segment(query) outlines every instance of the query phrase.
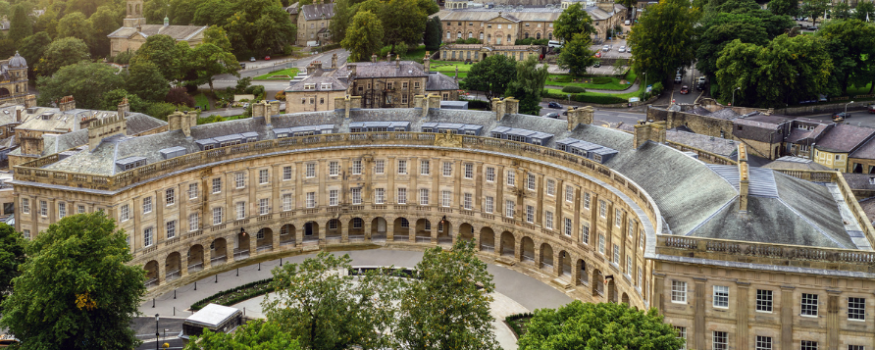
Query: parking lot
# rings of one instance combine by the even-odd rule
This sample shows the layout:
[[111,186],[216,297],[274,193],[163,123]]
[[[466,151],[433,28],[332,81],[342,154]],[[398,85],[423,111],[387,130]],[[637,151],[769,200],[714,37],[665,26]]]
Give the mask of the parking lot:
[[[631,59],[631,54],[627,52],[620,53],[619,48],[624,46],[628,47],[625,39],[617,39],[615,40],[607,40],[600,44],[591,46],[590,49],[601,53],[601,58],[616,59]],[[607,45],[612,48],[608,51],[603,51],[603,46]]]

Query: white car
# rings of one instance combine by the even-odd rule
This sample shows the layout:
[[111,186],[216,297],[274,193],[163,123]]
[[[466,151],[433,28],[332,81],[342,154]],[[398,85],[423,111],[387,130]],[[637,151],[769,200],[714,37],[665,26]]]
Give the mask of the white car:
[[618,51],[618,52],[622,53],[626,52],[626,48],[625,46],[621,46]]
[[604,45],[602,49],[602,51],[606,52],[609,51],[610,51],[610,46],[608,45]]

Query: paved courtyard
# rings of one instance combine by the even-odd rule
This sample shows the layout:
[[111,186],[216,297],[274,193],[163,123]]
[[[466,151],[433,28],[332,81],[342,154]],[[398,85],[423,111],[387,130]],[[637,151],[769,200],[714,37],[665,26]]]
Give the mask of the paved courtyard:
[[[533,311],[540,308],[555,308],[573,301],[567,295],[533,278],[500,266],[489,264],[488,271],[494,276],[495,290],[492,313],[496,320],[495,326],[497,338],[503,349],[516,349],[516,341],[508,327],[501,321],[510,314]],[[141,305],[140,310],[144,315],[160,314],[162,318],[185,318],[193,314],[188,309],[193,303],[223,290],[247,283],[271,277],[270,270],[280,265],[280,260],[261,262],[260,269],[258,264],[247,266],[236,270],[229,271],[205,278],[160,296],[153,301],[149,300]],[[414,267],[422,258],[424,252],[374,249],[342,252],[334,252],[334,254],[349,254],[352,259],[352,266],[379,266]],[[241,309],[246,307],[247,316],[260,315],[260,297],[237,305]],[[299,263],[314,254],[283,258],[282,263]],[[178,334],[178,329],[167,332]]]

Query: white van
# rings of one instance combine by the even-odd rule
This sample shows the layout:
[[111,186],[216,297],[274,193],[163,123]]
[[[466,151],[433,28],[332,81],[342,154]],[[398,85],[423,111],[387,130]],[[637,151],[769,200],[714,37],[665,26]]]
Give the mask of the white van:
[[549,41],[548,42],[548,47],[553,48],[562,48],[563,46],[559,41],[551,40]]

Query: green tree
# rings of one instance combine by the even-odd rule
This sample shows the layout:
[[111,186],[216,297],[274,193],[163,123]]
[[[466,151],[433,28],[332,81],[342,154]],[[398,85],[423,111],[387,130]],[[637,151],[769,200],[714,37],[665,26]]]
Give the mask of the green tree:
[[771,0],[768,4],[768,10],[777,15],[783,15],[796,16],[799,11],[799,4],[798,0]]
[[159,17],[159,23],[163,23],[164,17],[173,15],[170,19],[172,25],[188,25],[192,23],[194,16],[199,5],[206,0],[169,0],[169,10]]
[[393,303],[406,280],[371,271],[353,282],[353,277],[345,273],[351,269],[351,260],[348,255],[338,256],[323,251],[316,258],[309,258],[300,264],[287,264],[272,270],[273,279],[271,283],[274,293],[263,302],[268,320],[276,323],[284,330],[300,341],[303,348],[318,349],[347,349],[354,345],[367,349],[391,348],[391,337],[385,332],[395,320],[395,309]]
[[769,38],[765,26],[761,19],[748,14],[719,13],[715,15],[706,17],[701,26],[703,32],[699,35],[698,46],[696,53],[696,68],[713,82],[717,68],[716,63],[723,48],[733,40],[738,39],[746,43],[752,43],[758,45],[767,45]]
[[197,46],[186,55],[187,59],[186,66],[193,70],[196,75],[195,79],[190,82],[199,85],[208,83],[212,92],[213,87],[213,76],[215,75],[228,73],[240,77],[237,71],[239,64],[234,55],[221,49],[215,45],[207,43],[202,43]]
[[436,13],[440,11],[440,8],[435,0],[416,0],[418,7],[429,16]]
[[566,41],[564,46],[559,55],[558,62],[560,68],[569,69],[569,74],[573,77],[580,77],[586,74],[586,69],[595,63],[596,59],[593,52],[589,49],[592,43],[590,35],[579,33],[573,35],[572,39]]
[[363,11],[356,14],[350,26],[347,31],[346,37],[340,43],[343,48],[350,51],[350,59],[355,62],[368,60],[371,55],[376,52],[382,47],[383,25],[377,16],[369,11]]
[[107,218],[102,210],[94,213],[69,216],[59,221],[37,236],[26,248],[27,259],[21,267],[21,275],[13,279],[14,293],[2,303],[4,312],[0,325],[7,328],[20,339],[25,349],[131,349],[139,344],[129,324],[137,313],[141,298],[145,293],[143,267],[127,265],[133,259],[123,231],[117,230],[114,220]]
[[77,38],[70,37],[56,40],[47,46],[40,61],[36,65],[35,71],[38,75],[45,76],[50,76],[56,72],[62,67],[76,63],[80,61],[89,59],[89,49],[85,42]]
[[147,23],[153,24],[157,24],[162,23],[165,16],[169,16],[170,0],[149,0],[144,3],[143,10],[143,14],[147,21]]
[[105,57],[109,55],[111,50],[109,35],[120,27],[120,24],[116,18],[116,12],[108,5],[98,7],[88,20],[88,26],[91,30],[91,40],[90,42],[92,57]]
[[199,4],[193,18],[192,24],[199,25],[215,25],[222,26],[226,24],[226,20],[234,14],[234,2],[223,0],[205,0]]
[[14,55],[16,51],[16,43],[12,40],[7,38],[3,38],[0,34],[0,57],[8,58]]
[[834,5],[831,12],[832,16],[831,19],[847,19],[851,17],[850,13],[851,9],[849,5],[845,2],[840,2]]
[[852,84],[859,86],[863,86],[872,81],[872,77],[875,72],[875,62],[870,58],[875,57],[875,27],[859,20],[854,19],[850,20],[831,20],[822,26],[817,35],[825,40],[828,52],[834,65],[831,76],[837,83],[837,89],[843,94],[847,94],[847,88]]
[[482,91],[486,93],[488,100],[506,91],[516,74],[516,66],[513,60],[503,55],[492,55],[473,65],[470,70],[465,81],[468,88],[472,90]]
[[[533,115],[539,115],[540,110],[541,94],[543,92],[548,73],[546,64],[537,69],[538,59],[533,55],[527,57],[524,61],[516,63],[516,78],[507,88],[506,96],[514,96],[520,100],[519,113]],[[589,40],[589,35],[576,34],[575,39],[579,36],[584,36]]]
[[653,307],[646,313],[631,307],[627,304],[601,303],[586,303],[576,300],[557,309],[540,309],[535,311],[534,316],[527,325],[526,332],[518,341],[520,350],[551,349],[632,349],[675,350],[683,347],[684,342],[670,324],[664,323],[664,317]]
[[818,18],[825,14],[825,12],[829,7],[832,1],[828,0],[805,0],[800,11],[801,14],[805,16],[810,17],[815,26]]
[[854,12],[851,17],[852,18],[857,19],[861,21],[867,22],[871,20],[875,20],[875,4],[872,2],[858,2]]
[[37,32],[37,33],[21,40],[19,44],[19,52],[22,57],[24,57],[28,64],[30,73],[34,72],[36,65],[42,57],[47,47],[51,44],[52,40],[46,32]]
[[595,32],[592,19],[579,2],[576,2],[564,10],[563,10],[559,17],[554,23],[554,28],[553,35],[564,42],[570,42],[575,34],[582,34],[589,35]]
[[86,17],[92,16],[100,6],[111,5],[113,0],[68,0],[66,13],[80,12]]
[[84,42],[88,43],[91,39],[91,30],[90,23],[82,12],[73,12],[67,14],[59,21],[58,32],[58,38],[64,38],[71,37],[80,39]]
[[220,332],[215,333],[205,329],[203,334],[192,339],[183,350],[234,350],[241,349],[264,350],[300,350],[302,349],[297,339],[293,338],[292,335],[281,328],[275,322],[266,322],[263,320],[252,320],[241,326],[232,334]]
[[170,88],[167,80],[163,78],[157,65],[149,61],[139,61],[129,66],[129,73],[126,79],[126,90],[134,94],[147,101],[156,102],[163,101]]
[[142,113],[146,113],[151,104],[143,100],[138,96],[123,89],[119,88],[108,92],[103,95],[102,110],[107,110],[111,111],[116,110],[118,106],[124,98],[127,98],[131,111]]
[[178,50],[176,41],[171,36],[158,34],[149,36],[144,44],[137,50],[135,55],[131,61],[132,64],[140,61],[149,61],[156,64],[161,72],[162,76],[169,80],[175,80],[181,78],[182,72],[181,67],[185,59],[183,53]]
[[5,224],[0,224],[0,315],[3,314],[2,304],[6,297],[13,292],[13,279],[19,275],[19,266],[25,262],[25,255],[26,241],[20,233],[15,231],[13,227]]
[[118,69],[104,64],[82,61],[77,64],[64,66],[51,76],[40,76],[37,81],[37,87],[40,92],[37,103],[44,106],[65,96],[70,95],[74,96],[78,108],[89,109],[100,109],[103,105],[103,94],[123,86],[124,82],[123,78],[117,74]]
[[20,3],[12,6],[12,15],[10,19],[10,28],[7,34],[7,38],[17,42],[18,41],[33,34],[33,25],[30,15],[30,6],[24,3]]
[[12,6],[9,2],[1,0],[0,1],[0,18],[6,17],[10,17],[12,13]]
[[387,44],[392,46],[393,53],[395,45],[401,42],[416,43],[421,42],[425,28],[427,17],[426,13],[420,8],[414,0],[390,0],[383,8],[380,14],[380,19],[384,29],[383,41]]
[[472,241],[458,240],[450,251],[444,251],[440,246],[426,250],[421,261],[415,266],[420,278],[415,282],[410,284],[410,288],[402,293],[397,328],[394,332],[401,348],[414,350],[437,349],[499,349],[493,331],[489,304],[492,300],[490,294],[495,290],[491,274],[488,273],[486,264],[475,256],[475,246]]
[[329,24],[329,28],[334,42],[341,42],[346,36],[346,31],[349,25],[351,25],[353,19],[358,9],[357,5],[365,0],[336,0],[334,3],[334,10],[335,14]]
[[225,32],[220,26],[212,25],[205,31],[204,38],[203,42],[215,45],[225,51],[231,52],[232,48],[231,44]]
[[425,46],[427,51],[435,52],[439,50],[442,42],[442,26],[440,18],[437,16],[433,16],[427,21],[424,37]]
[[256,56],[261,56],[272,53],[281,52],[284,45],[294,40],[296,31],[295,26],[289,20],[288,13],[280,6],[280,2],[275,0],[248,0],[237,2],[234,14],[228,20],[224,28],[235,52],[241,57]]
[[639,18],[639,22],[632,29],[629,41],[633,51],[633,67],[636,72],[645,72],[652,78],[667,82],[672,74],[680,67],[689,65],[694,57],[694,23],[698,20],[699,10],[691,7],[688,0],[664,0],[659,3],[648,7],[646,12]]

